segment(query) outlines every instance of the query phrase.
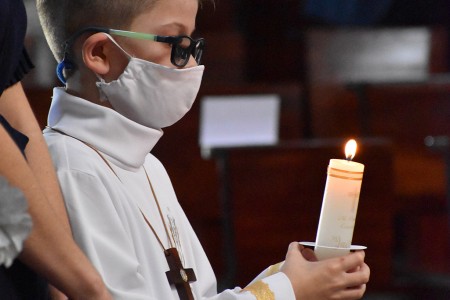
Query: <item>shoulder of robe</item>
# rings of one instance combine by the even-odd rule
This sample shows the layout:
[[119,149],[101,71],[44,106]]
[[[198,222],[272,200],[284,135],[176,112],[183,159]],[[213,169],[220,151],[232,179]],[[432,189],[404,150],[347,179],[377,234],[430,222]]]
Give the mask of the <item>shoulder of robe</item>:
[[50,154],[52,158],[54,165],[57,170],[77,171],[92,174],[98,174],[97,171],[104,172],[105,165],[96,152],[84,144],[80,141],[73,138],[56,133],[52,133],[45,136]]

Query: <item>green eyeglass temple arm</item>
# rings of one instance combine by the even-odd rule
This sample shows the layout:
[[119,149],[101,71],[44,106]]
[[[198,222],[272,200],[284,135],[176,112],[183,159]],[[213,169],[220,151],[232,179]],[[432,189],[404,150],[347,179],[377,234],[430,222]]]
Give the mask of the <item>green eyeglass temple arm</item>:
[[158,36],[157,35],[144,33],[135,32],[120,30],[113,29],[109,29],[109,33],[115,35],[133,38],[141,39],[152,40],[157,41]]
[[105,28],[101,27],[87,27],[78,31],[74,34],[67,40],[65,41],[65,45],[66,53],[68,48],[70,48],[74,41],[81,35],[87,32],[102,32],[111,34],[121,36],[140,39],[151,40],[159,42],[168,43],[170,44],[178,42],[178,37],[166,36],[160,36],[152,34],[136,32],[122,30]]

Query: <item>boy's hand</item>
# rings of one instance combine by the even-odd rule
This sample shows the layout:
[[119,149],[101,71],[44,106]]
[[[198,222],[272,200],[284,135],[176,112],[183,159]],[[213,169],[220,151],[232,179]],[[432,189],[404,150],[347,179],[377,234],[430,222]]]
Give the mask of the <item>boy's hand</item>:
[[314,254],[310,249],[306,249],[295,241],[289,245],[289,247],[284,265],[281,267],[281,271],[287,275],[291,282],[297,299],[340,299],[349,300],[362,298],[366,289],[366,283],[368,282],[370,274],[370,269],[364,262],[365,253],[362,251],[355,252],[342,257],[333,258],[321,261],[317,261]]

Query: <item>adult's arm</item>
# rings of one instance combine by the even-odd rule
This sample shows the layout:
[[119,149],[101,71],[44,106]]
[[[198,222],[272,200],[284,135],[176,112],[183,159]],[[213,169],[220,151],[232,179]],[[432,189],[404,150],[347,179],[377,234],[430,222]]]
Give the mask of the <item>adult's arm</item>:
[[70,232],[70,228],[67,215],[59,186],[50,156],[40,128],[20,82],[7,89],[1,97],[0,106],[0,114],[4,116],[13,127],[28,137],[29,141],[25,149],[28,165],[35,176],[46,197],[56,214],[56,216],[64,227]]
[[6,131],[0,126],[0,139],[2,146],[0,150],[0,175],[6,177],[10,183],[23,191],[28,202],[29,212],[33,221],[33,229],[26,241],[22,252],[19,257],[24,263],[49,280],[49,282],[65,293],[70,299],[111,299],[100,276],[75,243],[71,235],[61,195],[52,166],[40,129],[29,105],[20,83],[18,83],[4,91],[0,99],[0,113],[17,129],[29,137],[29,142],[26,152],[28,163],[23,157],[19,150]]

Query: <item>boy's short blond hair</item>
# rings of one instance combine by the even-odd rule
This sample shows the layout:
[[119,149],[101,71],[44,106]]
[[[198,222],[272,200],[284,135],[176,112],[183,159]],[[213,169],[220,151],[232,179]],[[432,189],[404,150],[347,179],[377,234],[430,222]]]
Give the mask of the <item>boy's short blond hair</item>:
[[[95,26],[126,30],[131,24],[134,18],[144,11],[152,7],[158,1],[165,1],[163,0],[37,0],[37,9],[40,21],[46,38],[50,48],[57,61],[61,61],[64,56],[64,42],[77,31],[85,27],[91,26]],[[203,1],[199,0],[199,4]]]

